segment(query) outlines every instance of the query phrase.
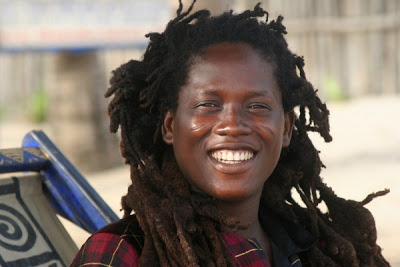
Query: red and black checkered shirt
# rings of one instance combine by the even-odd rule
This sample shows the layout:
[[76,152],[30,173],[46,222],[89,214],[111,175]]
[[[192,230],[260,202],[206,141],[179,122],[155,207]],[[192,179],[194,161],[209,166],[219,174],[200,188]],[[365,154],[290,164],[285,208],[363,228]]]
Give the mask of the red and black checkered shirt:
[[[89,238],[79,251],[71,265],[72,267],[79,266],[137,266],[144,241],[143,234],[134,215],[107,226],[100,230]],[[246,239],[234,234],[222,233],[222,236],[237,266],[267,267],[271,266],[266,256],[255,239]],[[272,256],[276,266],[289,266],[302,267],[301,263],[296,253],[287,252],[285,247],[275,243],[275,239],[272,239]],[[289,250],[293,249],[299,252],[304,249],[289,244]],[[282,240],[285,240],[286,236],[282,236]]]

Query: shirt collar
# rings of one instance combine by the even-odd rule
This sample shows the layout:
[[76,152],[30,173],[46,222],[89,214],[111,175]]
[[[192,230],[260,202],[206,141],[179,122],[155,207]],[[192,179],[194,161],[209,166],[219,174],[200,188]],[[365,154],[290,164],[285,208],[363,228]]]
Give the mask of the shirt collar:
[[284,256],[288,257],[299,252],[308,250],[319,240],[315,237],[308,231],[299,225],[293,222],[294,221],[283,220],[279,218],[272,212],[267,209],[260,207],[259,214],[259,218],[262,225],[264,229],[268,234],[275,245],[280,251]]

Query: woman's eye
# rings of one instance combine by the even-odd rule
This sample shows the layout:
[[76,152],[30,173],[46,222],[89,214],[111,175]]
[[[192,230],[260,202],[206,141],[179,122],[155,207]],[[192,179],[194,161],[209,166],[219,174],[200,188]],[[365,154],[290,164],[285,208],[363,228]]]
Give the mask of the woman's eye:
[[248,108],[253,109],[265,109],[270,110],[270,107],[268,105],[264,104],[252,104],[248,106],[250,107]]
[[211,102],[201,102],[197,104],[196,107],[217,107],[217,105],[215,103]]

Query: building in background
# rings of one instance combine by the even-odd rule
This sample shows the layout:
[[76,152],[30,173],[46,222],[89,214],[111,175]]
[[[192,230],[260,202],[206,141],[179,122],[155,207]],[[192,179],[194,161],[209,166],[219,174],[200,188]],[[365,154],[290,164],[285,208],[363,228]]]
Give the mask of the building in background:
[[[103,96],[107,87],[110,71],[105,56],[109,51],[130,51],[129,55],[144,48],[146,44],[145,34],[150,31],[162,30],[170,15],[169,5],[166,1],[148,0],[138,0],[132,1],[124,0],[78,1],[54,0],[50,1],[40,0],[1,0],[0,5],[0,53],[1,67],[0,71],[1,109],[2,116],[14,119],[22,119],[21,115],[36,120],[46,120],[49,124],[52,138],[79,169],[86,171],[99,170],[121,164],[121,158],[119,154],[117,137],[108,133],[108,119],[106,115],[107,102]],[[110,55],[113,68],[121,64],[120,60],[116,64]]]
[[[120,163],[115,137],[107,133],[108,120],[105,114],[107,102],[103,97],[112,70],[132,58],[139,58],[146,44],[145,32],[161,31],[178,6],[178,0],[0,0],[0,138],[2,129],[1,120],[26,118],[26,114],[37,114],[36,119],[46,118],[51,128],[50,136],[80,169],[96,170]],[[307,78],[313,82],[324,100],[340,100],[369,95],[400,95],[400,0],[297,0],[263,0],[262,5],[270,13],[269,20],[275,19],[280,14],[285,16],[284,23],[287,27],[289,43],[292,50],[305,57]],[[254,7],[258,0],[198,0],[196,8],[208,7],[215,14],[231,9],[238,11]],[[46,96],[49,100],[47,108],[44,104]],[[184,0],[185,7],[192,1]]]

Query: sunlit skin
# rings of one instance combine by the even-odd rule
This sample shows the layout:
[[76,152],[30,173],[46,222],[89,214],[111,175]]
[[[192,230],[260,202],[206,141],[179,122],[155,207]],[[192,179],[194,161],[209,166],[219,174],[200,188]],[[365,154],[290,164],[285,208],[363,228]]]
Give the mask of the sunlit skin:
[[[162,129],[163,138],[166,143],[172,145],[178,166],[189,183],[193,190],[205,193],[217,199],[222,212],[236,218],[249,227],[240,234],[246,237],[257,237],[262,244],[267,242],[267,238],[258,221],[258,209],[263,186],[277,164],[282,148],[289,145],[294,119],[293,113],[284,113],[280,91],[275,78],[273,65],[265,60],[258,52],[248,45],[242,44],[221,43],[209,46],[203,55],[194,57],[191,65],[186,83],[179,91],[177,108],[175,112],[167,110]],[[214,156],[229,152],[246,155],[246,160],[222,160]],[[268,244],[263,245],[269,251]]]

